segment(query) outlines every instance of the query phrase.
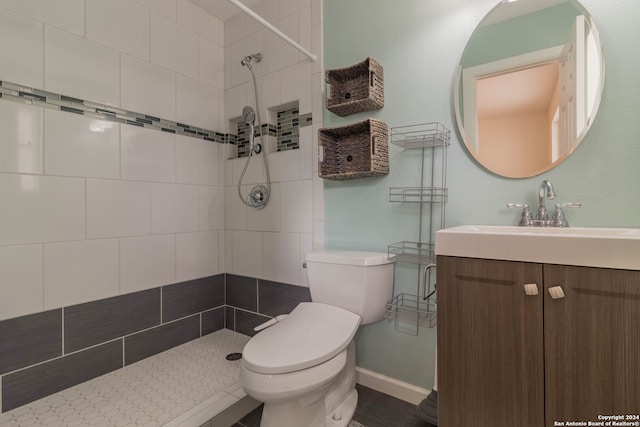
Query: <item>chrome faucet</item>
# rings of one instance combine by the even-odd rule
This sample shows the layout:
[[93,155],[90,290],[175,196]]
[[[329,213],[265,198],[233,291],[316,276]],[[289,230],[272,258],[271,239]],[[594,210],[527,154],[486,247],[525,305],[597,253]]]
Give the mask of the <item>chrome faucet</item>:
[[548,180],[543,180],[539,187],[538,194],[538,207],[534,223],[535,226],[546,226],[549,219],[547,211],[545,205],[545,200],[551,200],[555,199],[556,195],[552,183]]
[[538,206],[534,220],[527,203],[511,203],[507,204],[507,208],[523,208],[519,225],[521,226],[534,227],[569,227],[568,221],[565,218],[562,207],[577,208],[581,207],[581,203],[559,203],[555,205],[555,209],[551,219],[550,219],[545,205],[545,201],[555,199],[556,195],[553,185],[549,180],[544,180],[540,185],[538,191]]

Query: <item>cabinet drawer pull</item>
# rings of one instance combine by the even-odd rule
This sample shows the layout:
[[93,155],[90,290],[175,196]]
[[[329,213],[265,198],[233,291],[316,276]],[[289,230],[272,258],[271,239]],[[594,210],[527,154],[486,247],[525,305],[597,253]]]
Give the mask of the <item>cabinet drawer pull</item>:
[[534,296],[539,294],[538,288],[537,284],[533,283],[529,284],[524,284],[524,286],[525,294],[529,296]]
[[561,286],[556,286],[548,289],[548,291],[552,299],[560,299],[565,297],[564,291],[563,290]]

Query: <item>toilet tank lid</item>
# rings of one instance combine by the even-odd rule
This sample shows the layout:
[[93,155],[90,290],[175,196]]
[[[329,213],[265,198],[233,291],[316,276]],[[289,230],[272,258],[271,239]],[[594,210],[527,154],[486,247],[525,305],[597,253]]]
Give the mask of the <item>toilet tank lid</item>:
[[372,266],[392,263],[393,261],[389,259],[387,253],[360,251],[338,250],[320,250],[306,253],[306,261],[311,262],[337,264],[361,266]]

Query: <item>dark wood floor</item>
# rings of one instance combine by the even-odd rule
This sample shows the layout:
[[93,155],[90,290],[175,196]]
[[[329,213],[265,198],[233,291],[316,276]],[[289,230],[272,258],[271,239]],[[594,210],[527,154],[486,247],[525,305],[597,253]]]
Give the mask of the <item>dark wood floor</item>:
[[[358,396],[358,403],[353,420],[358,422],[367,427],[432,427],[427,423],[419,420],[416,414],[416,406],[390,396],[357,384]],[[242,419],[231,427],[259,427],[262,407],[260,407]]]

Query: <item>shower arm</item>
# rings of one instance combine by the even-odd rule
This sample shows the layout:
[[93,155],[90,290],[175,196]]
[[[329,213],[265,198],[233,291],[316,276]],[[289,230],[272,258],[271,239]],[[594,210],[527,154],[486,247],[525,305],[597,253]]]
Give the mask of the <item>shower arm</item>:
[[317,60],[317,56],[310,52],[295,41],[282,32],[281,31],[245,5],[239,0],[228,0],[228,1],[259,22],[276,35],[295,48],[308,57],[312,61]]

